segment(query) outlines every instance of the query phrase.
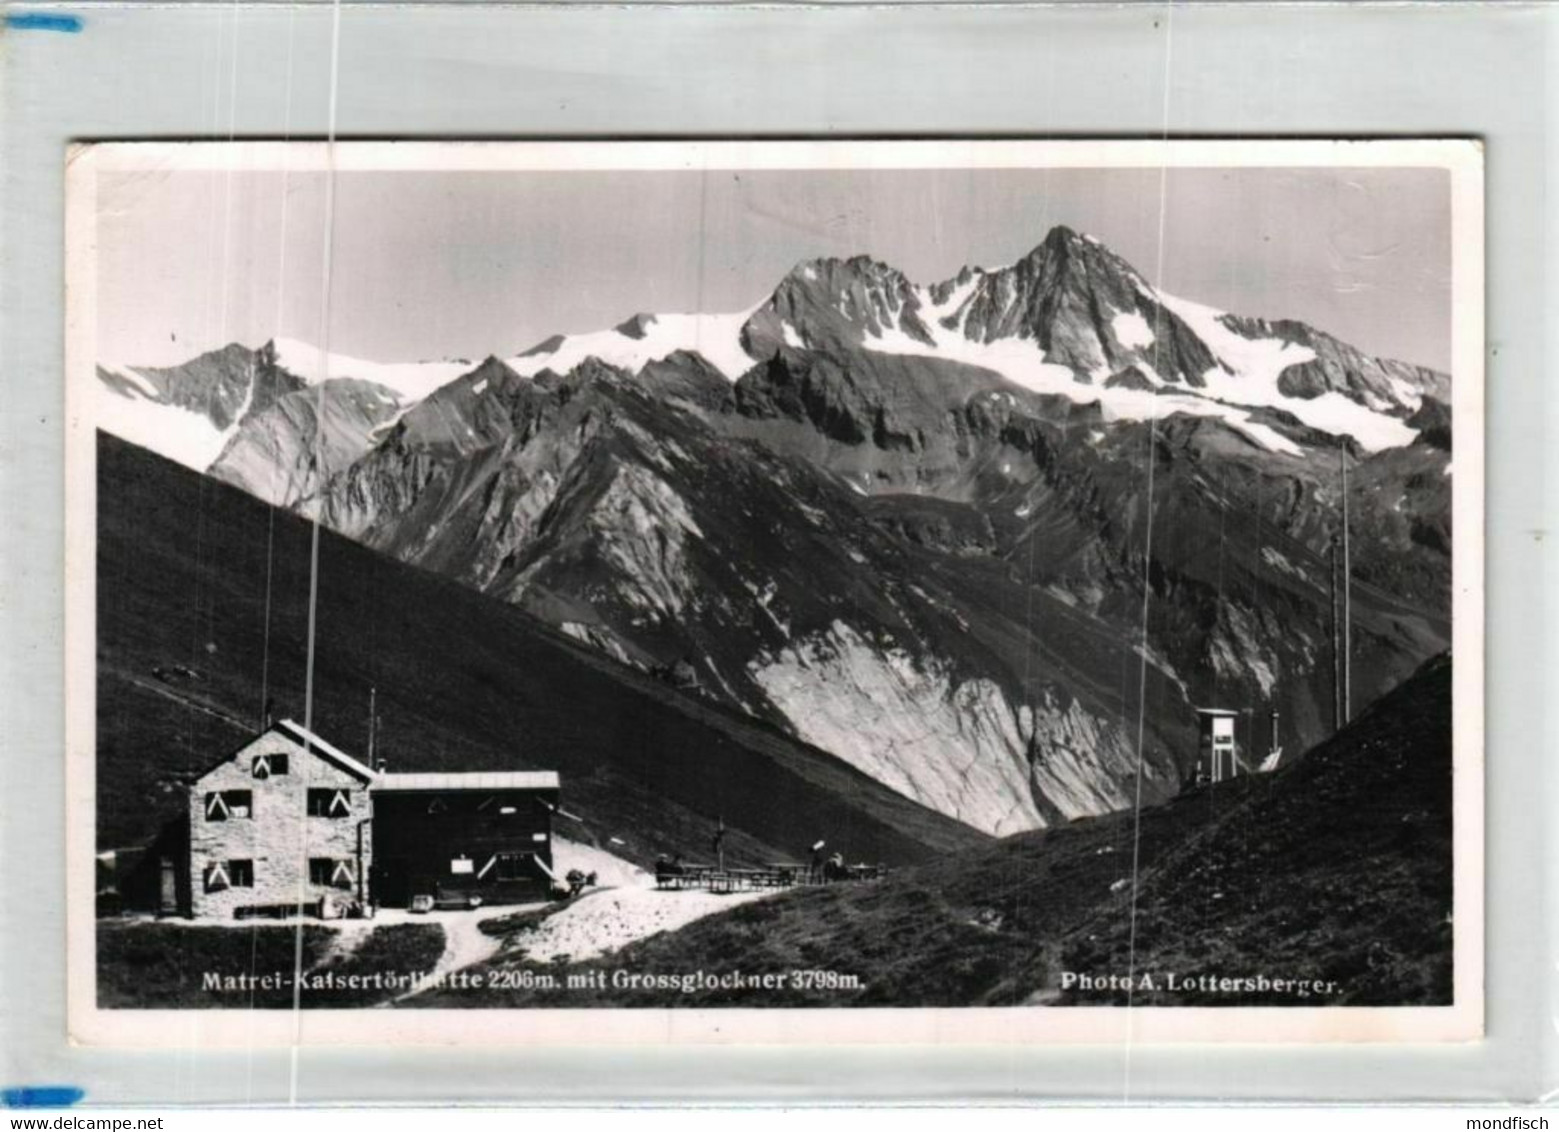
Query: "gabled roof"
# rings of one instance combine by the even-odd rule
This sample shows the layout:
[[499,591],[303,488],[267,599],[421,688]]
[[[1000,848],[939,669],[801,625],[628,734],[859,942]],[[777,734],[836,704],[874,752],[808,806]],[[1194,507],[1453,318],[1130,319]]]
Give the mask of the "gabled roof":
[[384,773],[378,775],[372,785],[374,790],[388,792],[490,790],[560,790],[560,781],[556,771],[525,771],[521,772],[445,772],[423,773]]
[[200,781],[233,761],[266,734],[276,732],[366,783],[372,780],[374,774],[367,766],[343,752],[293,720],[282,720],[274,723],[247,739],[240,745],[209,765],[191,780],[192,784]]
[[372,781],[376,775],[369,767],[341,751],[295,721],[286,718],[273,725],[273,729],[279,730],[343,770],[366,782]]

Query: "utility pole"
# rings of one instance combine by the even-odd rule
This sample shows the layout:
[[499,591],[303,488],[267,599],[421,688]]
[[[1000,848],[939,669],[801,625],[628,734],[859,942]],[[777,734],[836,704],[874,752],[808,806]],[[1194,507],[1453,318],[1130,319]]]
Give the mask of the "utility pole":
[[1341,729],[1343,723],[1341,622],[1338,579],[1339,571],[1339,538],[1334,534],[1329,548],[1330,602],[1333,718],[1334,732]]
[[369,730],[367,756],[367,764],[371,770],[377,770],[375,759],[376,733],[377,716],[376,711],[376,686],[371,686],[370,693]]

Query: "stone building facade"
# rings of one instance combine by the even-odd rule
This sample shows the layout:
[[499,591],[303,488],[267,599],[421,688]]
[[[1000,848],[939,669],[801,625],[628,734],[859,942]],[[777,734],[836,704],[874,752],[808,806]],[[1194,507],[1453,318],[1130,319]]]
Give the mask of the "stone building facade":
[[161,855],[163,889],[178,889],[177,898],[164,892],[160,911],[205,920],[272,914],[349,912],[377,907],[469,907],[546,899],[561,883],[553,870],[551,824],[559,799],[559,776],[553,771],[520,771],[390,774],[359,762],[293,721],[283,719],[203,774],[190,786],[187,808],[187,854],[180,863]]
[[219,918],[331,901],[365,903],[372,856],[370,783],[374,772],[292,721],[279,722],[202,776],[189,790],[189,912],[195,918]]

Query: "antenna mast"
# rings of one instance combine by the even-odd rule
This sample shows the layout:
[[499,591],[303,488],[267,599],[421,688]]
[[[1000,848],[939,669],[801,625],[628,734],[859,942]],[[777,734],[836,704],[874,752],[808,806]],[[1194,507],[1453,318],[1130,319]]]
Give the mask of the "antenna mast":
[[368,767],[375,768],[375,762],[376,726],[377,722],[376,705],[376,686],[371,685],[370,694],[369,729],[367,756]]

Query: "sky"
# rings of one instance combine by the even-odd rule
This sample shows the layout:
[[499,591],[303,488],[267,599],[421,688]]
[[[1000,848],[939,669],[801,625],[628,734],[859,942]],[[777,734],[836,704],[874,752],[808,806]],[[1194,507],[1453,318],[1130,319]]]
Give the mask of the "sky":
[[117,364],[166,365],[234,340],[256,347],[270,337],[290,337],[377,362],[511,356],[554,334],[602,329],[639,312],[736,311],[758,305],[795,264],[814,257],[866,254],[897,267],[917,283],[940,282],[966,265],[996,267],[1024,256],[1057,223],[1096,236],[1169,293],[1243,315],[1302,319],[1374,354],[1450,370],[1451,208],[1448,173],[1430,169],[1155,169],[535,172],[354,172],[337,174],[326,294],[326,181],[322,173],[190,170],[98,174],[98,357]]

